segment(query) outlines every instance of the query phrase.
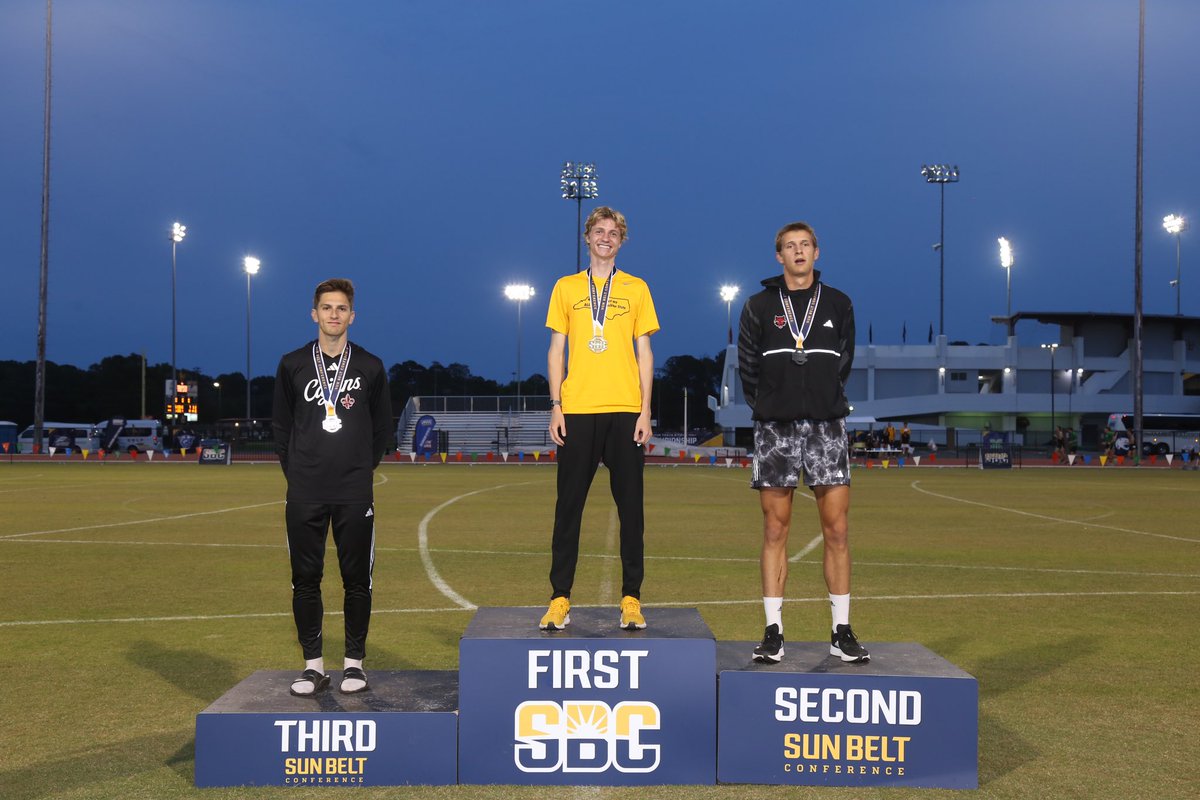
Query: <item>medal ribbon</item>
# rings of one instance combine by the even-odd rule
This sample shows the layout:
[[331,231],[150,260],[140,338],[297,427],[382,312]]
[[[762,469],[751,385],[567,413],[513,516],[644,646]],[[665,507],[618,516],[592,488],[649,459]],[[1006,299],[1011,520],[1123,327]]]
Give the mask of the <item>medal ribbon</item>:
[[320,352],[319,342],[314,342],[312,353],[314,365],[316,369],[322,398],[325,404],[327,417],[336,416],[335,405],[348,370],[351,352],[351,344],[347,342],[340,357],[333,381],[329,380],[324,361],[324,355]]
[[597,294],[590,267],[587,271],[590,307],[593,324],[593,334],[602,337],[605,324],[605,317],[613,278],[618,269],[614,266],[604,285],[601,295],[597,299]]
[[797,325],[797,318],[790,297],[784,293],[783,289],[778,290],[785,317],[796,344],[797,350],[803,350],[803,343],[810,331],[815,318],[815,313],[819,302],[822,285],[818,282],[815,290],[807,305],[805,316],[802,326]]

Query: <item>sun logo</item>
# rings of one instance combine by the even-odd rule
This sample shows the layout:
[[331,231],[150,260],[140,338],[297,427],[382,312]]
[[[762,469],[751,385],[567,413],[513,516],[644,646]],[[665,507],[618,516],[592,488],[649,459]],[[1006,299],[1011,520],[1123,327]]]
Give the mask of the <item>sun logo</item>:
[[660,712],[655,704],[647,702],[622,702],[613,707],[599,701],[566,701],[561,704],[549,701],[525,701],[517,707],[514,714],[515,732],[514,758],[517,767],[524,772],[599,773],[614,767],[618,772],[636,773],[652,772],[658,767],[661,754],[661,744],[643,741],[645,733],[660,730]]

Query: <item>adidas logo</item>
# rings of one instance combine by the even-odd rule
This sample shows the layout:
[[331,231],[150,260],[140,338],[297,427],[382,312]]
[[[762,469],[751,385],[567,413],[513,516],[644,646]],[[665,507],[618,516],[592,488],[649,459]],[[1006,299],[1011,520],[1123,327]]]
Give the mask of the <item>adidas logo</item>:
[[834,326],[831,320],[827,319],[823,326],[829,328],[833,328]]
[[368,509],[364,517],[372,517],[373,515],[373,507]]
[[327,368],[327,372],[336,372],[338,368],[337,362],[334,362],[329,364]]

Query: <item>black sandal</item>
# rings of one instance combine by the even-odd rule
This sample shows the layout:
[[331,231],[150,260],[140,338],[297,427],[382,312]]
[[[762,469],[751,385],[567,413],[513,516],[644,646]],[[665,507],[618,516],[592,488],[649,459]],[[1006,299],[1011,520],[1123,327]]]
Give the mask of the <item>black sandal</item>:
[[[369,687],[365,673],[363,670],[357,667],[349,667],[343,670],[343,683],[339,687],[339,692],[346,694],[354,694],[366,691]],[[362,681],[364,685],[360,688],[349,690],[344,687],[344,682],[349,679],[353,679]]]
[[[306,669],[300,676],[293,680],[290,690],[291,695],[302,697],[310,697],[328,688],[330,684],[330,678],[328,674],[324,674],[312,669]],[[297,691],[297,684],[306,682],[312,684],[314,688],[310,691]]]

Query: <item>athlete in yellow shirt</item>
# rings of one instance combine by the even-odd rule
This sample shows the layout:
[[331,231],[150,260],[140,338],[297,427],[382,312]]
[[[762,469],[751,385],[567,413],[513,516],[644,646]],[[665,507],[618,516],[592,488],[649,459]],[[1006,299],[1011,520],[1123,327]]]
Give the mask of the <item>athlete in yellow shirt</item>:
[[551,603],[539,626],[544,630],[561,630],[569,624],[570,596],[577,564],[582,511],[599,462],[603,461],[610,472],[610,485],[619,516],[622,575],[621,628],[632,630],[647,627],[640,607],[644,536],[643,487],[644,445],[651,437],[650,408],[654,362],[649,337],[660,328],[646,281],[617,269],[615,259],[628,234],[624,215],[603,205],[588,215],[584,236],[590,255],[589,269],[558,279],[551,296],[546,323],[551,332],[547,371],[552,405],[550,436],[558,446],[557,497],[552,545]]

